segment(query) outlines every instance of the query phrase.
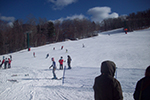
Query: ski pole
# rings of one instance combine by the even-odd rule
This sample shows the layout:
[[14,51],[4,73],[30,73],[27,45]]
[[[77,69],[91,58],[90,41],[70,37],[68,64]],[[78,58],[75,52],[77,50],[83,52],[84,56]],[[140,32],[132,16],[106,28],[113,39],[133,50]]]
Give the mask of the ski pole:
[[64,68],[63,75],[62,84],[64,84],[65,73],[66,67],[65,65]]
[[116,69],[115,77],[117,80],[117,66]]

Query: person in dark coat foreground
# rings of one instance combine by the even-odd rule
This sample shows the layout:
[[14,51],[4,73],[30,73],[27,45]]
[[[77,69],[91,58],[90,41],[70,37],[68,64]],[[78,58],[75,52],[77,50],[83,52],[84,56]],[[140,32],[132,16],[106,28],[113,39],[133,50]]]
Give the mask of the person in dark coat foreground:
[[95,100],[123,100],[122,91],[121,86],[118,80],[114,78],[115,70],[116,70],[116,66],[114,62],[110,61],[104,61],[103,63],[102,61],[101,68],[101,75],[96,77],[95,80],[94,87],[93,85],[94,92],[94,96]]
[[133,95],[134,99],[137,100],[150,100],[150,66],[148,66],[145,72],[145,77],[139,80],[136,85],[135,91]]

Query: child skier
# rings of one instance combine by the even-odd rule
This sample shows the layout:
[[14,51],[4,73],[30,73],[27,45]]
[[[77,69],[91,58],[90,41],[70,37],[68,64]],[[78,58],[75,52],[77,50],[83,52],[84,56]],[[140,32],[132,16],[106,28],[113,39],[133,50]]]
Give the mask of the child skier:
[[60,70],[64,69],[63,68],[63,63],[64,61],[62,55],[59,61],[60,65]]
[[56,64],[54,60],[54,58],[51,59],[53,63],[52,64],[49,68],[49,70],[52,66],[53,68],[52,72],[53,74],[53,78],[51,79],[57,79],[55,72],[56,68]]

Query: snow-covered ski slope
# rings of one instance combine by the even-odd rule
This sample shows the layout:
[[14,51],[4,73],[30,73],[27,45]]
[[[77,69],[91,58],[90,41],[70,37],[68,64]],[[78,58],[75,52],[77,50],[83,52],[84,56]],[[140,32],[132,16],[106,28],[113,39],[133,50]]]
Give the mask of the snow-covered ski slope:
[[[117,79],[120,81],[123,91],[124,100],[133,100],[133,94],[135,87],[136,83],[140,78],[144,77],[144,73],[147,66],[150,65],[150,28],[148,29],[131,32],[128,32],[128,34],[124,34],[120,29],[104,32],[99,34],[99,36],[80,40],[76,41],[68,41],[56,43],[34,48],[31,48],[31,51],[23,50],[12,54],[13,59],[12,64],[12,69],[0,69],[0,99],[3,100],[94,100],[94,92],[92,88],[94,82],[94,78],[100,74],[100,65],[102,61],[107,60],[111,60],[115,62],[117,66]],[[51,80],[52,76],[52,69],[49,69],[49,67],[52,63],[50,58],[54,56],[56,63],[58,69],[59,65],[58,61],[61,56],[63,56],[64,60],[67,60],[67,55],[70,55],[72,59],[72,70],[66,70],[65,77],[65,82],[62,86],[62,80]],[[63,74],[63,70],[56,70],[56,77],[61,78]],[[1,55],[0,58],[2,61],[2,57],[10,55],[11,54],[5,55]],[[48,52],[50,54],[49,58],[45,59]],[[33,57],[33,52],[35,52],[36,58]],[[61,50],[61,46],[65,46],[63,50]],[[82,48],[83,43],[85,46],[85,48]],[[63,65],[67,65],[66,61]],[[66,49],[69,51],[66,54]],[[52,48],[55,47],[55,50]]]

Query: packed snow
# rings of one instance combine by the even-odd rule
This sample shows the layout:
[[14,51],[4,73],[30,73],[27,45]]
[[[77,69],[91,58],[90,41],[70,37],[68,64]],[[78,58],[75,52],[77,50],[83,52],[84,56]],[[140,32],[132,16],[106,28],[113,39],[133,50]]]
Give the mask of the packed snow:
[[[3,56],[8,57],[6,56],[12,55],[12,65],[11,63],[12,68],[8,69],[4,69],[4,64],[0,71],[0,99],[3,100],[94,100],[94,93],[93,89],[94,79],[96,76],[100,75],[100,66],[102,61],[109,60],[116,62],[117,69],[115,77],[120,81],[123,93],[124,100],[133,100],[133,94],[137,81],[143,77],[146,67],[150,65],[150,28],[148,29],[130,32],[126,34],[120,29],[104,32],[95,37],[73,41],[66,41],[57,43],[49,44],[43,46],[37,47],[32,47],[31,51],[27,51],[27,49],[17,52],[9,54],[4,55],[0,55],[0,59],[2,60]],[[59,70],[59,65],[58,61],[62,55],[65,61],[67,59],[67,55],[71,56],[72,60],[71,64],[72,68],[71,70],[66,70],[65,75],[64,84],[62,84],[62,80],[54,80],[50,79],[53,78],[52,69],[48,69],[52,63],[51,58],[54,57],[57,66],[56,75],[59,78],[63,77],[63,70]],[[46,56],[49,52],[49,56],[46,60]],[[64,62],[64,66],[67,66],[67,62]],[[61,50],[61,46],[64,46],[63,50]],[[35,57],[33,56],[33,52],[35,52]],[[83,43],[85,46],[84,48],[82,47]],[[68,52],[65,52],[67,48]],[[55,50],[52,49],[55,47]]]

